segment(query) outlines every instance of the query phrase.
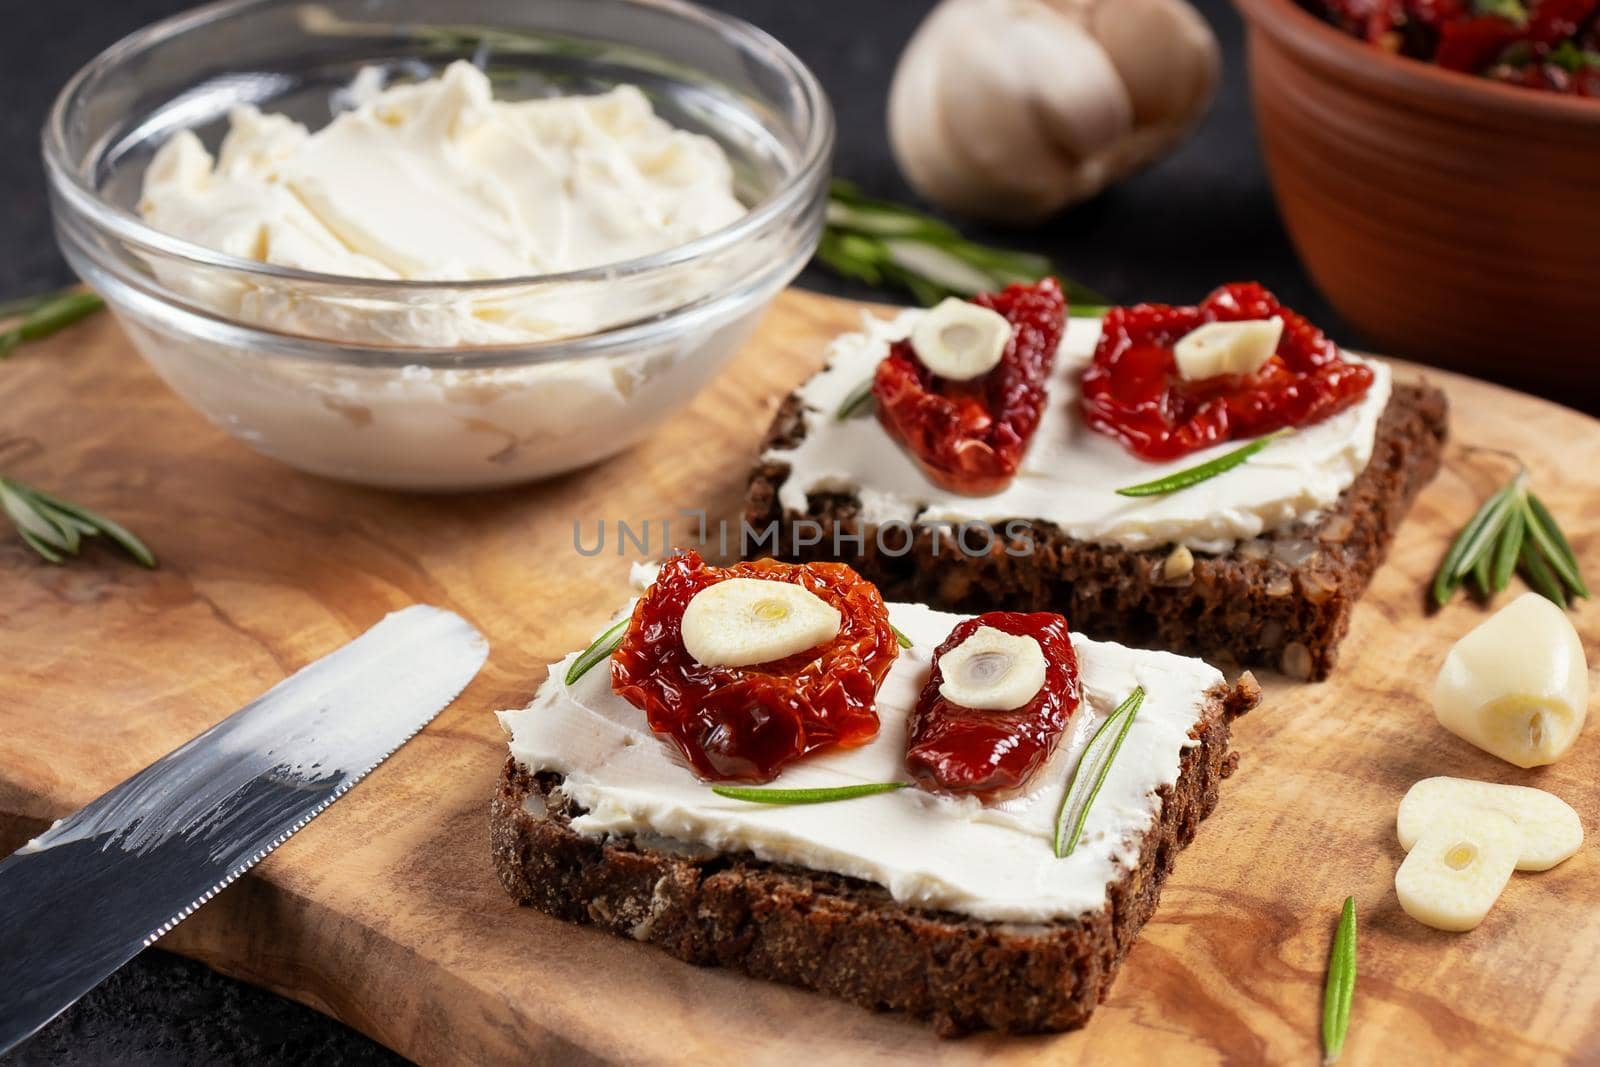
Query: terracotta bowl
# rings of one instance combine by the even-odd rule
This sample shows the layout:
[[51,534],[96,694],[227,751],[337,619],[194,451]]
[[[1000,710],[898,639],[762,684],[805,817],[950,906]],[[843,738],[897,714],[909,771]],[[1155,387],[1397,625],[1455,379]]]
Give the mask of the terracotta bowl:
[[1600,408],[1600,102],[1507,86],[1391,55],[1328,26],[1289,0],[1234,0],[1247,22],[1253,104],[1271,180],[1292,240],[1317,285],[1342,315],[1380,349],[1542,392],[1575,407]]

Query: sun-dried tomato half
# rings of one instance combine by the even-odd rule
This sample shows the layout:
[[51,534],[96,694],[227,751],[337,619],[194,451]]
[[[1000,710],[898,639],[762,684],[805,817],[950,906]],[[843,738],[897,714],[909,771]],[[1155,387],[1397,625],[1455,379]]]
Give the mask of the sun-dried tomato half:
[[897,341],[877,367],[872,389],[878,418],[889,434],[905,446],[932,482],[952,491],[976,496],[999,492],[1014,478],[1027,446],[1038,426],[1047,394],[1046,381],[1065,327],[1066,300],[1055,278],[1047,278],[1034,285],[1013,284],[998,294],[979,294],[970,302],[998,312],[1012,325],[1012,335],[998,364],[984,375],[964,382],[938,377],[918,359],[910,340]]
[[[823,563],[796,565],[761,559],[724,568],[707,565],[697,553],[687,552],[667,560],[651,588],[637,602],[626,633],[611,659],[613,691],[646,713],[651,729],[672,739],[700,777],[716,780],[768,781],[786,764],[821,748],[858,746],[877,734],[876,692],[899,649],[878,589],[846,565]],[[683,644],[680,625],[689,601],[702,589],[730,578],[752,578],[798,584],[840,611],[842,626],[834,640],[782,659],[746,667],[707,666],[694,660]]]
[[[1065,617],[1052,613],[991,612],[958,623],[935,652],[932,668],[908,723],[907,769],[920,786],[931,791],[975,795],[993,801],[1021,793],[1054,752],[1080,700],[1078,667]],[[1028,704],[1009,710],[975,709],[954,704],[939,693],[945,679],[940,660],[985,625],[1012,635],[1032,637],[1040,644],[1045,660],[1045,684]]]
[[[1374,381],[1370,367],[1345,360],[1336,345],[1300,315],[1282,306],[1272,294],[1256,283],[1235,283],[1218,288],[1198,307],[1147,304],[1111,309],[1105,317],[1096,351],[1082,378],[1082,410],[1088,425],[1123,442],[1132,452],[1151,461],[1171,460],[1232,439],[1256,437],[1279,429],[1310,425],[1358,403]],[[1199,326],[1212,322],[1264,319],[1281,316],[1285,326],[1275,354],[1256,373],[1187,381],[1178,374],[1173,348],[1177,341]]]

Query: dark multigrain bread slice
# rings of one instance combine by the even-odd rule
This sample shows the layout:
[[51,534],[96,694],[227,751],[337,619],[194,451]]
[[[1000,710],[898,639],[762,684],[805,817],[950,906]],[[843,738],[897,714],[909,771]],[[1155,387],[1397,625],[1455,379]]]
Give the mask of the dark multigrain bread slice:
[[1178,851],[1192,841],[1198,823],[1216,807],[1219,782],[1233,772],[1238,757],[1229,752],[1230,722],[1259,701],[1259,689],[1248,674],[1232,689],[1220,685],[1206,696],[1206,709],[1190,735],[1199,743],[1184,751],[1177,784],[1162,791],[1161,817],[1142,840],[1138,865],[1109,887],[1107,906],[1079,919],[1029,925],[980,921],[955,913],[900,906],[882,887],[851,878],[758,860],[749,854],[701,855],[681,846],[651,847],[628,838],[584,837],[569,825],[582,812],[562,792],[560,775],[535,773],[508,759],[489,813],[493,858],[501,882],[516,901],[570,922],[592,925],[654,945],[689,963],[720,966],[839,997],[873,1010],[899,1011],[930,1020],[942,1036],[983,1029],[1019,1032],[1055,1031],[1080,1027],[1107,993],[1118,966],[1154,909]]
[[[755,532],[777,529],[775,557],[800,561],[827,559],[834,544],[863,549],[844,560],[879,587],[887,600],[923,602],[943,610],[967,613],[989,610],[1058,611],[1090,637],[1201,656],[1216,661],[1274,667],[1295,678],[1324,679],[1332,669],[1354,607],[1382,560],[1417,492],[1437,474],[1446,434],[1447,400],[1440,390],[1426,385],[1397,384],[1377,429],[1372,457],[1366,469],[1324,516],[1240,544],[1229,555],[1195,555],[1193,569],[1172,581],[1162,577],[1170,548],[1139,551],[1072,540],[1051,523],[1027,521],[1025,537],[994,541],[986,554],[973,555],[936,542],[933,528],[919,527],[907,552],[904,530],[887,533],[881,546],[872,527],[862,527],[856,497],[839,493],[812,494],[805,514],[784,511],[777,493],[790,472],[786,464],[764,461],[751,475],[744,519]],[[806,433],[805,412],[793,394],[781,406],[762,449],[793,447]],[[821,537],[796,536],[802,519],[821,526]]]

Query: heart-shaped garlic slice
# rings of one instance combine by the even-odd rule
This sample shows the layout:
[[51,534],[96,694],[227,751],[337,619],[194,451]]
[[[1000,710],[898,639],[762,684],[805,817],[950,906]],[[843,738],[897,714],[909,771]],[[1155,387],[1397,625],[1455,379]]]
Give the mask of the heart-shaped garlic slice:
[[697,662],[709,666],[747,666],[775,661],[806,650],[835,638],[843,624],[840,611],[802,586],[788,582],[741,577],[724,580],[703,589],[689,600],[681,620],[681,635],[686,650]]
[[1577,812],[1560,798],[1535,788],[1448,777],[1433,777],[1418,781],[1409,789],[1398,808],[1397,833],[1401,846],[1410,851],[1431,826],[1466,812],[1489,811],[1504,815],[1516,824],[1521,834],[1521,844],[1515,867],[1523,871],[1540,871],[1550,869],[1576,853],[1583,843],[1583,829]]
[[999,363],[1012,334],[1012,328],[1008,320],[998,312],[950,296],[922,315],[913,328],[910,339],[918,359],[936,375],[946,379],[962,381],[974,379],[987,373]]
[[1481,922],[1500,895],[1516,865],[1521,847],[1521,835],[1515,823],[1504,815],[1488,811],[1462,811],[1436,821],[1416,841],[1394,877],[1396,893],[1403,910],[1420,923],[1446,931],[1470,931]]
[[1199,380],[1224,375],[1247,375],[1259,370],[1276,351],[1283,332],[1283,320],[1277,316],[1267,319],[1211,322],[1196,328],[1178,340],[1174,346],[1174,354],[1179,375],[1186,380]]
[[940,657],[939,664],[942,677],[939,693],[946,700],[963,707],[984,710],[1012,710],[1029,704],[1045,683],[1046,662],[1038,641],[1031,637],[1010,634],[989,626],[980,626],[966,640]]

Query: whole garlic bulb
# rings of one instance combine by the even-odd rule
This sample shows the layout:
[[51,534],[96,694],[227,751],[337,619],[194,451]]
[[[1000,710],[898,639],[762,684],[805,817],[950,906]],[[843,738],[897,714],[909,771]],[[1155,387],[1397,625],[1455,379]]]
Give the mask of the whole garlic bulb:
[[956,212],[997,221],[1023,222],[1041,219],[1092,195],[1171,149],[1201,117],[1215,92],[1220,64],[1217,43],[1205,21],[1183,0],[943,0],[919,27],[899,60],[889,98],[889,139],[902,172],[923,197]]

